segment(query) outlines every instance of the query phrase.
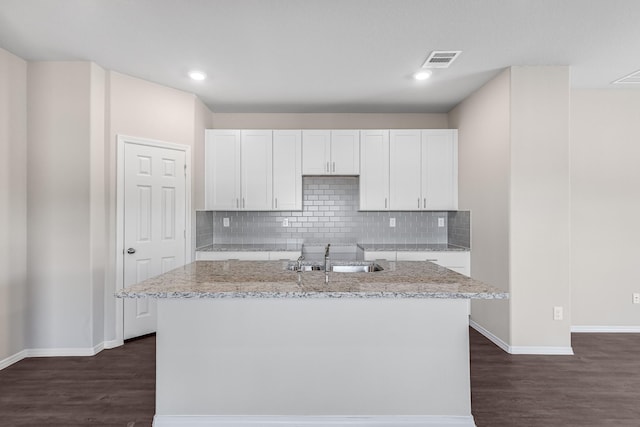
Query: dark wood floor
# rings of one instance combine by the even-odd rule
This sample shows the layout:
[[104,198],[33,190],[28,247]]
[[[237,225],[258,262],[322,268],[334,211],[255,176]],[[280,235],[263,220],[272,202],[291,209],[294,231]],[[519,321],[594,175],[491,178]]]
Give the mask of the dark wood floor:
[[155,409],[155,335],[130,341],[121,347],[103,351],[92,357],[28,358],[0,371],[0,426],[106,426],[147,427],[151,425]]
[[[553,427],[640,426],[640,334],[576,334],[572,336],[575,356],[512,356],[505,353],[472,329],[470,333],[471,355],[472,410],[478,427]],[[117,426],[132,427],[151,426],[154,410],[155,362],[155,337],[151,336],[130,342],[119,348],[102,352],[94,357],[39,358],[26,359],[0,371],[0,426]]]
[[472,411],[478,427],[497,427],[508,426],[545,427],[558,426],[567,427],[640,426],[640,334],[572,334],[572,345],[575,356],[545,356],[509,355],[495,346],[476,331],[470,330],[472,401]]

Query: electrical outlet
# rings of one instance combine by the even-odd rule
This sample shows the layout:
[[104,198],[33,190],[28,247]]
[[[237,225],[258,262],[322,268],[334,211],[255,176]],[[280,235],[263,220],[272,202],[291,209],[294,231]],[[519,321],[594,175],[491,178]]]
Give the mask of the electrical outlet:
[[391,227],[395,227],[396,225],[396,219],[394,218],[390,218],[389,221],[389,226]]
[[633,293],[633,298],[632,296],[633,304],[640,304],[640,293]]
[[288,218],[284,218],[282,221],[282,227],[289,227],[289,220]]
[[445,225],[444,218],[438,218],[438,227],[444,227]]
[[229,218],[223,218],[223,227],[228,227],[230,226],[230,222]]
[[553,320],[563,320],[563,307],[559,306],[555,306],[553,309]]

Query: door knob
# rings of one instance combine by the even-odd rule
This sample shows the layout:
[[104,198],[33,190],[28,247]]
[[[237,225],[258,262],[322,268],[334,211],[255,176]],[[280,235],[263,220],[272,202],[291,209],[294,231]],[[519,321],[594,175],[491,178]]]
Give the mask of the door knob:
[[128,254],[133,254],[137,251],[133,248],[128,248],[127,251]]

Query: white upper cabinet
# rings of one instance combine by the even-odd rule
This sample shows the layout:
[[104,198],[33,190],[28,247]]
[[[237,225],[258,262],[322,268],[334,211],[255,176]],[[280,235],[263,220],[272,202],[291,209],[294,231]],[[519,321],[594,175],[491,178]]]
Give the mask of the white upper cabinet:
[[255,211],[272,209],[273,174],[272,149],[272,136],[273,132],[270,130],[243,130],[241,133],[241,185],[242,187],[240,208],[244,210],[250,210]]
[[326,175],[330,173],[330,164],[331,158],[330,154],[331,146],[331,134],[329,130],[302,130],[302,155],[303,175]]
[[389,210],[389,130],[361,130],[360,155],[360,210]]
[[360,130],[331,130],[331,173],[339,175],[358,175],[360,172]]
[[303,166],[303,175],[358,175],[360,171],[360,131],[356,130],[304,130],[302,132],[303,158],[302,162]]
[[240,208],[241,188],[240,164],[241,150],[240,144],[241,132],[237,130],[206,130],[205,135],[205,209],[214,210],[235,210]]
[[272,210],[272,184],[273,180],[272,149],[272,130],[207,130],[205,140],[205,209],[212,210]]
[[421,184],[422,156],[421,130],[390,130],[390,210],[418,210],[422,207]]
[[389,171],[390,193],[390,210],[456,210],[458,197],[457,190],[457,130],[390,130],[390,156]]
[[458,210],[458,170],[457,130],[422,130],[422,162],[423,166],[422,183],[423,209],[434,210]]
[[302,158],[301,154],[302,150],[301,134],[301,130],[275,130],[273,133],[273,210],[302,210]]

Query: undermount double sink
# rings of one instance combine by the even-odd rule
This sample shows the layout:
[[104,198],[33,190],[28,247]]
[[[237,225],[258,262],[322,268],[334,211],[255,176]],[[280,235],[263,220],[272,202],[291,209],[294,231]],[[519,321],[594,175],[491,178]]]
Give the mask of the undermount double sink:
[[[379,264],[372,262],[339,262],[331,263],[330,268],[330,272],[341,273],[367,273],[380,271],[384,270]],[[324,265],[309,263],[302,263],[300,266],[300,271],[324,271]],[[287,265],[286,269],[290,271],[298,271],[298,267],[296,262],[291,262]]]

